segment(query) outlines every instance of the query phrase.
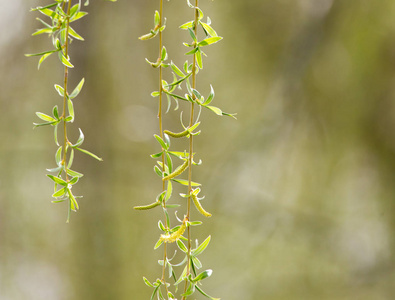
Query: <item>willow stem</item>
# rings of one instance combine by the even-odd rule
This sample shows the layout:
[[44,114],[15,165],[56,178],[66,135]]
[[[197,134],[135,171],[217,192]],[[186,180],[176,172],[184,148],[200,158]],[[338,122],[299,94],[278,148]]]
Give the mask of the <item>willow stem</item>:
[[[191,195],[192,193],[192,173],[193,151],[193,135],[190,135],[189,144],[189,158],[188,181],[188,194]],[[190,264],[191,256],[191,237],[190,226],[188,226],[187,229],[188,248],[187,257],[187,270],[186,277],[190,276],[191,262]],[[192,88],[196,90],[196,63],[197,65],[196,57],[195,53],[193,57],[192,74]],[[199,13],[197,8],[198,6],[198,0],[195,0],[195,4],[194,33],[197,38],[198,19]],[[190,114],[190,122],[189,127],[193,127],[194,117],[194,103],[191,103]],[[190,219],[191,201],[191,197],[188,197],[187,202],[187,213],[186,217],[188,221]],[[184,294],[186,293],[188,286],[188,280],[185,280]],[[183,296],[181,300],[185,300],[188,296]],[[196,99],[195,95],[193,95],[193,99]],[[197,46],[195,43],[195,49]]]
[[[163,98],[163,89],[162,84],[163,72],[163,68],[161,64],[159,67],[159,106],[158,110],[159,128],[161,138],[163,139],[163,114],[162,110]],[[168,295],[168,288],[166,282],[166,272],[167,250],[167,245],[165,242],[164,245],[163,264],[162,271],[162,281],[164,285],[166,290],[166,294]],[[163,17],[163,0],[160,0],[160,4],[159,13],[160,15],[159,28],[162,27]],[[168,229],[170,225],[168,223],[168,219],[166,216],[166,202],[164,198],[163,202],[163,206],[165,221],[165,228]],[[159,59],[161,56],[162,48],[163,46],[162,31],[159,31]],[[162,174],[164,174],[165,168],[165,155],[163,151],[162,158]],[[162,191],[164,192],[166,188],[166,182],[162,180]]]
[[[68,68],[69,67],[65,66],[64,77],[64,89],[63,110],[62,116],[63,124],[64,139],[63,152],[63,162],[66,180],[68,183],[67,164],[67,143],[68,145],[67,131],[66,112],[67,98],[68,92],[67,94],[68,74]],[[65,52],[64,54],[67,60],[68,57],[68,53],[69,39],[68,35],[69,31],[69,18],[71,6],[71,0],[69,0],[68,3],[67,13],[66,24],[66,29],[65,48]],[[64,6],[65,2],[63,2]]]

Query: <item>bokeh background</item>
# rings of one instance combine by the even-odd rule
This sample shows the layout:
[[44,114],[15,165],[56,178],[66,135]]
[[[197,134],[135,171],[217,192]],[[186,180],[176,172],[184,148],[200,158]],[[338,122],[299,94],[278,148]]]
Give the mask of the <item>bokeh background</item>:
[[[212,83],[216,92],[214,103],[225,111],[238,113],[238,121],[205,112],[202,117],[202,133],[196,140],[197,156],[203,160],[203,166],[194,169],[195,179],[203,183],[206,209],[214,214],[192,233],[201,240],[211,233],[212,241],[202,257],[204,267],[214,269],[212,277],[203,283],[208,294],[228,300],[283,299],[392,299],[395,292],[395,100],[395,1],[391,0],[269,0],[217,1],[200,0],[202,8],[224,41],[206,49],[205,68],[198,76],[198,86],[206,95]],[[36,111],[49,113],[54,105],[62,102],[52,85],[62,82],[62,70],[56,57],[50,57],[37,72],[37,59],[24,57],[24,53],[33,53],[51,48],[50,40],[45,36],[31,37],[31,33],[40,26],[30,8],[50,2],[34,0],[15,0],[0,2],[0,300],[149,299],[151,290],[143,284],[142,275],[153,280],[161,273],[158,263],[163,251],[152,249],[158,237],[157,220],[162,217],[161,211],[135,212],[132,206],[152,202],[162,185],[152,170],[154,162],[148,155],[158,150],[153,134],[157,132],[157,101],[149,95],[157,86],[157,72],[144,62],[145,57],[155,61],[158,40],[142,42],[136,38],[151,29],[157,1],[136,0],[116,2],[90,1],[89,15],[76,23],[75,29],[86,38],[85,42],[74,41],[71,47],[71,58],[76,67],[70,73],[70,86],[74,87],[83,76],[86,80],[85,87],[75,102],[76,120],[70,130],[72,138],[78,138],[78,128],[82,128],[86,137],[85,146],[105,159],[100,163],[82,154],[76,156],[75,169],[85,174],[74,191],[84,195],[79,210],[66,225],[67,205],[51,203],[52,184],[44,169],[54,167],[55,146],[50,128],[32,129]],[[186,50],[181,44],[190,36],[176,27],[192,18],[193,13],[183,0],[164,2],[167,21],[164,42],[172,59],[182,65]],[[171,111],[165,118],[168,127],[178,129],[178,112]]]

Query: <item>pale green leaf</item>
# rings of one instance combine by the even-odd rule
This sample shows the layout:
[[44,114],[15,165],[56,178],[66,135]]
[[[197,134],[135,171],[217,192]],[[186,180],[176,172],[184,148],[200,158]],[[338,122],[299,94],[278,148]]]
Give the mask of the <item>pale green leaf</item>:
[[216,114],[222,116],[222,110],[220,108],[212,106],[205,105],[204,107],[205,107],[212,111]]
[[214,37],[207,38],[198,43],[198,46],[205,46],[210,45],[216,43],[224,38],[216,36]]
[[194,256],[197,256],[201,254],[206,248],[210,242],[211,238],[211,236],[209,236],[205,239],[206,240],[202,242],[202,244],[198,245],[200,246],[193,250],[192,249],[192,253],[190,253]]
[[[188,184],[188,180],[180,179],[173,179],[175,178],[171,179],[173,181],[181,184],[185,186],[186,186],[190,185]],[[193,182],[192,180],[191,185],[191,186],[195,187],[196,186],[201,186],[201,184],[196,182]]]
[[92,153],[87,150],[76,147],[73,147],[76,149],[96,159],[100,161],[103,161],[103,159]]
[[84,84],[85,80],[83,77],[82,79],[78,84],[71,94],[70,94],[69,98],[72,99],[76,97],[77,97],[81,90]]
[[65,187],[55,192],[52,196],[54,198],[56,198],[62,196],[66,193],[67,188]]
[[56,122],[57,120],[50,116],[40,112],[36,112],[36,115],[41,119],[45,121],[52,122]]
[[48,174],[46,175],[56,183],[60,184],[64,186],[67,186],[67,182],[64,180],[58,177]]
[[69,98],[68,100],[68,109],[69,113],[72,118],[70,121],[73,122],[74,120],[75,115],[74,114],[74,110],[73,103]]
[[216,37],[218,36],[215,30],[209,25],[208,24],[201,21],[199,22],[206,32],[212,37]]

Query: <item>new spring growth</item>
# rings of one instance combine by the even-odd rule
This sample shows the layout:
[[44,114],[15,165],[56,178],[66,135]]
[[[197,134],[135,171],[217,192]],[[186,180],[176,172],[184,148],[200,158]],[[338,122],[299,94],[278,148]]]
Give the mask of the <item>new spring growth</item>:
[[181,174],[188,168],[189,160],[187,159],[182,165],[178,167],[175,171],[168,175],[162,178],[163,181],[165,181],[176,177]]
[[204,197],[200,198],[199,199],[197,195],[200,193],[201,189],[199,188],[195,188],[197,189],[193,189],[191,194],[189,195],[185,195],[187,194],[180,193],[180,196],[186,198],[192,198],[192,200],[196,208],[203,216],[207,217],[211,217],[212,215],[212,214],[206,211],[202,206],[200,202],[200,200],[204,199]]
[[[162,233],[153,249],[159,248],[164,243],[163,259],[158,261],[162,268],[162,276],[152,283],[144,277],[144,282],[148,287],[153,288],[151,299],[174,299],[187,300],[196,290],[209,299],[218,300],[205,293],[199,286],[200,281],[210,276],[212,271],[208,270],[196,275],[196,270],[202,268],[202,264],[197,257],[208,245],[210,237],[200,244],[196,243],[196,248],[192,247],[190,226],[199,226],[203,223],[199,221],[190,221],[190,207],[195,206],[199,213],[206,217],[211,217],[211,213],[207,212],[203,207],[198,196],[201,184],[192,180],[192,166],[201,164],[193,162],[195,153],[193,147],[196,137],[201,132],[196,130],[200,123],[199,118],[202,110],[208,110],[220,116],[229,116],[234,118],[234,114],[227,113],[212,104],[215,94],[214,89],[210,84],[210,92],[206,97],[199,92],[196,85],[196,76],[203,68],[203,59],[206,55],[202,50],[220,41],[221,39],[211,25],[211,20],[203,21],[203,11],[198,7],[199,1],[195,0],[194,6],[187,0],[188,6],[193,9],[194,19],[183,24],[179,27],[188,33],[192,40],[183,44],[189,48],[186,55],[190,55],[190,61],[186,60],[181,69],[171,60],[167,63],[168,53],[162,42],[163,0],[159,0],[159,8],[154,15],[154,27],[147,34],[140,36],[139,40],[147,40],[157,37],[159,41],[158,58],[153,61],[146,59],[148,63],[159,71],[158,89],[152,92],[150,96],[158,98],[158,109],[159,133],[154,135],[160,147],[160,152],[151,155],[153,159],[161,158],[154,167],[154,171],[161,180],[162,191],[157,197],[154,203],[143,206],[136,206],[135,209],[144,210],[162,206],[165,222],[159,221],[158,225]],[[183,132],[163,130],[163,113],[169,113],[174,100],[176,110],[178,109],[180,100],[189,106],[188,126],[183,124],[182,111],[179,115]],[[178,184],[188,187],[188,192],[180,195],[188,200],[183,205],[186,210],[183,221],[179,220],[178,226],[170,227],[169,210],[180,205],[171,203],[173,192],[173,184]],[[186,256],[180,264],[173,264],[167,253],[169,243],[175,243],[177,248]],[[173,138],[182,139],[186,141],[184,150],[178,151],[171,150],[171,142]],[[167,281],[167,269],[168,277],[175,279],[175,291],[179,293],[179,297],[174,296]],[[161,73],[166,69],[172,72],[172,80],[168,82],[165,74]],[[177,268],[185,265],[184,270],[181,274],[177,274]],[[186,283],[184,288],[179,289],[178,285],[182,282]],[[188,173],[187,179],[180,179],[185,173]],[[164,106],[164,99],[167,99],[167,110]],[[198,29],[203,31],[204,37],[198,33]],[[173,118],[173,114],[169,114],[168,118]],[[185,92],[177,92],[183,88]],[[188,241],[186,246],[182,240]],[[186,107],[181,110],[186,111]],[[200,35],[203,39],[199,40]],[[177,162],[173,163],[174,158]]]
[[148,210],[156,207],[160,205],[162,203],[158,202],[154,202],[154,203],[148,205],[142,206],[135,206],[134,209],[139,210]]
[[206,211],[202,206],[200,202],[204,197],[200,198],[197,197],[198,193],[200,192],[200,188],[194,189],[191,196],[193,201],[196,208],[203,216],[207,217],[211,217],[212,215],[212,214]]
[[[155,11],[154,18],[154,28],[150,30],[151,31],[147,34],[143,35],[138,38],[141,40],[148,40],[153,38],[157,36],[159,32],[163,31],[164,30],[166,26],[165,23],[162,27],[160,24],[160,15],[158,11]],[[165,22],[166,24],[166,20],[165,18]]]
[[161,235],[160,238],[160,240],[167,243],[171,243],[176,241],[182,236],[186,229],[186,222],[189,220],[185,217],[180,227],[174,232],[170,234]]
[[193,133],[193,130],[197,128],[199,126],[200,122],[197,122],[197,123],[190,127],[185,129],[184,131],[177,133],[172,132],[168,130],[164,130],[164,133],[171,137],[175,138],[188,137],[189,137],[190,134],[195,135],[200,133],[200,131],[196,133]]
[[[70,219],[70,213],[79,209],[77,198],[72,192],[72,188],[84,174],[71,170],[75,150],[82,152],[100,161],[103,160],[94,154],[80,147],[84,141],[84,135],[81,128],[79,137],[76,143],[73,145],[68,137],[68,124],[75,121],[75,113],[73,99],[77,97],[82,89],[86,79],[82,78],[71,94],[68,89],[69,68],[73,68],[69,55],[69,48],[70,44],[73,39],[82,41],[85,39],[72,28],[72,24],[88,14],[85,12],[81,11],[81,1],[77,1],[72,5],[73,0],[57,0],[53,3],[43,7],[40,6],[31,10],[40,12],[41,14],[50,19],[49,23],[37,18],[44,26],[36,31],[33,35],[48,34],[51,39],[53,47],[51,50],[44,51],[34,54],[26,54],[26,56],[40,56],[38,67],[52,54],[57,53],[59,60],[62,65],[63,79],[63,85],[55,84],[55,89],[59,95],[63,99],[62,112],[60,112],[57,105],[54,106],[51,115],[36,111],[36,115],[45,123],[34,123],[35,127],[47,126],[49,125],[54,128],[54,142],[58,147],[55,156],[56,167],[47,169],[48,172],[54,173],[54,175],[47,175],[54,183],[53,203],[68,202],[68,212],[67,223]],[[58,128],[61,123],[63,126],[63,141],[58,140]],[[89,1],[85,1],[85,6],[89,4]],[[116,0],[108,0],[113,2]]]

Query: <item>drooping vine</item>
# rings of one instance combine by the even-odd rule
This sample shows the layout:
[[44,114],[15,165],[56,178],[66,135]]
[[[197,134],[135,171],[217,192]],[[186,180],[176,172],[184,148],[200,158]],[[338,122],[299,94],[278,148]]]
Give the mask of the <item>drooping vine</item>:
[[[68,86],[69,76],[69,69],[74,67],[70,59],[69,50],[70,45],[74,39],[82,41],[85,39],[75,31],[71,26],[71,24],[87,15],[87,12],[81,11],[82,5],[80,0],[75,1],[73,6],[73,0],[54,0],[56,1],[45,6],[39,6],[31,10],[40,12],[46,17],[50,19],[49,23],[39,18],[36,19],[45,27],[39,29],[33,33],[33,36],[44,34],[48,34],[52,41],[53,49],[34,54],[26,54],[26,56],[39,56],[38,69],[47,58],[56,53],[63,67],[63,86],[58,84],[54,85],[55,89],[61,98],[60,111],[58,105],[53,106],[52,115],[39,112],[35,113],[44,123],[34,123],[34,127],[51,126],[54,128],[54,141],[58,148],[55,155],[56,168],[47,169],[48,172],[53,173],[47,175],[54,183],[53,203],[68,202],[68,212],[67,223],[69,222],[71,211],[76,211],[80,208],[77,199],[82,196],[75,196],[72,191],[73,187],[84,174],[71,169],[73,162],[75,150],[82,152],[100,161],[103,159],[88,151],[80,147],[84,141],[84,135],[81,129],[79,129],[79,139],[73,144],[68,137],[68,124],[74,122],[75,118],[75,114],[73,101],[79,94],[84,84],[85,80],[83,77],[70,94]],[[59,141],[58,137],[59,125],[62,127],[63,138]],[[89,0],[84,3],[85,7],[89,4]],[[106,0],[114,2],[115,0]]]
[[[211,213],[207,212],[200,202],[204,197],[197,197],[201,191],[201,184],[192,180],[192,167],[200,165],[201,161],[195,162],[194,158],[195,154],[193,149],[194,137],[201,133],[195,129],[201,124],[199,120],[202,109],[207,109],[218,115],[234,117],[236,115],[223,112],[220,108],[210,105],[215,95],[212,85],[207,99],[197,90],[197,75],[203,68],[203,47],[216,43],[222,39],[211,26],[211,20],[203,21],[204,15],[197,0],[192,4],[187,0],[188,6],[193,9],[194,18],[179,27],[188,32],[193,41],[183,44],[191,49],[185,54],[192,57],[192,64],[187,60],[181,69],[172,62],[168,62],[168,53],[162,43],[162,33],[165,28],[163,14],[163,0],[160,0],[160,10],[155,12],[153,29],[148,33],[140,37],[141,41],[159,37],[159,51],[158,58],[152,62],[146,59],[151,66],[159,69],[159,89],[150,94],[158,99],[159,134],[154,136],[158,143],[161,151],[150,156],[155,159],[160,158],[154,167],[154,171],[162,179],[162,189],[152,204],[134,207],[138,210],[146,210],[161,206],[164,213],[164,223],[159,219],[158,226],[162,232],[154,248],[156,249],[163,245],[164,251],[163,260],[158,261],[162,268],[162,275],[153,282],[144,277],[144,283],[153,289],[151,299],[176,299],[177,291],[182,300],[188,299],[196,290],[209,299],[219,299],[209,296],[201,287],[201,281],[213,274],[210,269],[197,273],[203,267],[198,257],[206,248],[211,240],[209,235],[203,242],[192,248],[192,236],[191,227],[201,225],[202,221],[191,221],[191,214],[192,203],[200,214],[206,217],[211,217]],[[183,128],[181,132],[174,132],[168,129],[163,130],[163,99],[165,95],[167,99],[166,113],[168,113],[174,99],[176,111],[179,107],[179,99],[189,104],[189,121],[186,127],[183,122],[183,113],[180,114],[180,123]],[[169,209],[180,207],[178,203],[172,204],[168,203],[172,198],[173,182],[187,187],[187,193],[180,195],[185,207],[185,213],[182,220],[175,216],[179,223],[171,229]],[[181,151],[170,150],[172,138],[183,139],[187,141],[185,150]],[[176,253],[170,258],[167,252],[167,243],[176,243],[183,256],[182,260]],[[171,68],[173,78],[171,84],[163,79],[163,68]],[[175,92],[177,87],[187,89],[183,96]],[[204,35],[204,39],[198,40],[199,34],[198,30]],[[173,160],[178,160],[177,167],[173,164]],[[180,178],[187,173],[187,179]],[[184,288],[178,287],[184,281]],[[174,288],[170,289],[172,279]],[[181,273],[177,270],[183,267]],[[180,258],[180,262],[173,262]]]

